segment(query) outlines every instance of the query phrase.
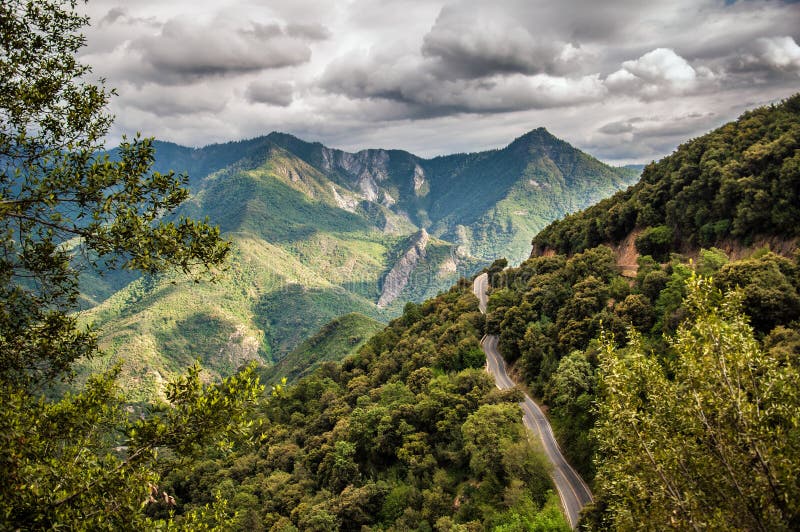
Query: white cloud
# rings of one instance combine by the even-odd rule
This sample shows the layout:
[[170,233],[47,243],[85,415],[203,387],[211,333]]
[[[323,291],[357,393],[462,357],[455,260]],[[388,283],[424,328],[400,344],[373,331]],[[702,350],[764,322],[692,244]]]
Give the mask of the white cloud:
[[791,36],[781,36],[779,37],[764,37],[757,39],[755,45],[758,55],[757,57],[765,64],[774,69],[791,72],[800,73],[800,47]]
[[610,90],[638,96],[644,99],[649,100],[670,95],[684,94],[698,88],[700,82],[712,79],[713,75],[709,69],[704,68],[699,72],[673,50],[666,48],[658,48],[643,55],[635,60],[629,60],[622,63],[622,68],[606,77],[606,85]]

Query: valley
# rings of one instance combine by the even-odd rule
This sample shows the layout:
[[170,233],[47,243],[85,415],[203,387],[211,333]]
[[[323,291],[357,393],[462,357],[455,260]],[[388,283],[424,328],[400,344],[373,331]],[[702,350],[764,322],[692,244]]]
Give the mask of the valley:
[[0,6],[0,530],[347,532],[791,531],[800,529],[800,256],[800,12],[794,2],[597,3],[465,2],[125,2],[5,0]]
[[232,244],[232,258],[217,274],[215,283],[199,285],[176,273],[135,279],[123,270],[99,276],[87,268],[81,281],[85,309],[81,319],[102,331],[101,346],[110,356],[86,362],[84,374],[113,366],[119,360],[124,360],[123,382],[135,399],[144,401],[159,394],[164,382],[194,359],[199,359],[211,377],[222,377],[251,360],[270,367],[335,318],[354,312],[385,323],[411,301],[422,301],[488,265],[498,255],[521,261],[529,251],[531,237],[549,221],[596,201],[636,181],[634,170],[609,167],[539,128],[497,150],[424,159],[400,150],[366,150],[350,154],[278,132],[253,139],[195,149],[155,141],[154,171],[186,173],[193,194],[173,217],[209,218]]

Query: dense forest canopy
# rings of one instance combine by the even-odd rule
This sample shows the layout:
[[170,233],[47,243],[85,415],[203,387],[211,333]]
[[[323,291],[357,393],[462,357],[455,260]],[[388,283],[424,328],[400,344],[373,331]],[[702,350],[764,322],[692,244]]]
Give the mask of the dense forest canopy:
[[258,432],[259,446],[241,448],[232,454],[208,453],[206,459],[195,467],[176,470],[166,477],[165,488],[177,498],[179,513],[213,501],[217,490],[231,502],[231,509],[239,512],[231,525],[235,530],[361,530],[363,526],[384,530],[570,530],[560,511],[544,459],[525,435],[516,391],[499,391],[483,368],[485,358],[479,344],[483,322],[470,282],[464,281],[443,295],[419,305],[408,303],[403,315],[366,343],[359,353],[338,364],[328,362],[295,385],[284,389],[257,410],[263,423]]
[[[518,374],[547,404],[554,429],[572,463],[593,483],[596,502],[583,519],[589,529],[665,529],[788,530],[798,528],[797,482],[800,393],[800,258],[796,245],[798,221],[800,94],[780,104],[750,111],[736,121],[678,148],[674,154],[646,168],[640,183],[593,207],[551,225],[534,238],[534,255],[517,268],[505,269],[503,262],[492,267],[487,331],[499,334],[501,352]],[[636,229],[637,267],[623,278],[616,251],[602,243],[616,245]],[[783,251],[796,249],[786,257],[751,245],[756,240],[779,242]],[[724,251],[709,245],[724,241],[746,257],[733,261]]]
[[800,151],[800,93],[778,104],[749,111],[738,120],[682,145],[671,155],[646,167],[639,182],[614,196],[545,228],[533,240],[535,250],[551,249],[570,254],[604,243],[617,244],[635,229],[647,229],[647,233],[641,236],[642,254],[658,255],[671,248],[711,247],[728,238],[748,243],[767,235],[790,239],[800,236]]

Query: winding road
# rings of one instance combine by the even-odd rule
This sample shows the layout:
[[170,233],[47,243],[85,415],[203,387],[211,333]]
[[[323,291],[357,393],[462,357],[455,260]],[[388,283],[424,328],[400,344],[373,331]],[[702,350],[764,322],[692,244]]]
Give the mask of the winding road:
[[[540,408],[528,395],[524,393],[524,401],[520,403],[523,411],[523,422],[527,428],[540,436],[546,455],[553,466],[551,475],[558,492],[563,508],[571,526],[576,528],[580,513],[584,506],[593,500],[591,492],[585,482],[568,463],[561,452],[548,420]],[[505,362],[497,350],[498,336],[486,334],[481,343],[487,359],[487,370],[494,378],[498,389],[508,389],[516,385],[507,374]],[[479,310],[485,314],[487,305],[488,275],[484,273],[475,278],[473,290],[479,301]]]

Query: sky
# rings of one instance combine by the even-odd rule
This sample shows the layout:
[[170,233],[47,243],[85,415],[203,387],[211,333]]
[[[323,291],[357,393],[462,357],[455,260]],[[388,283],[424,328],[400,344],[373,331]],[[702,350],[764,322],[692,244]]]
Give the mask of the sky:
[[649,162],[672,152],[679,144],[732,120],[750,108],[779,101],[800,90],[800,3],[775,0],[557,0],[135,0],[90,0],[84,10],[91,18],[81,59],[118,92],[109,108],[116,118],[108,142],[136,132],[190,146],[244,139],[279,131],[349,151],[371,148],[401,148],[424,157],[502,147],[539,126],[609,164]]

